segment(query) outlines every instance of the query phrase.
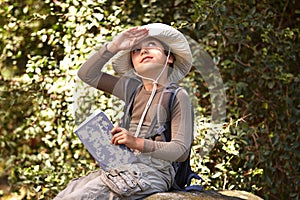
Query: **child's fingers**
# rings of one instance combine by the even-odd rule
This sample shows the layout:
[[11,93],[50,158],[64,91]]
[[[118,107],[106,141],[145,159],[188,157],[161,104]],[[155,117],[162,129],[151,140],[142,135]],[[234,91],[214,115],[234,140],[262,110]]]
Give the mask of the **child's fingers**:
[[113,135],[122,131],[122,128],[121,128],[117,126],[115,127],[111,130],[111,134],[113,134]]

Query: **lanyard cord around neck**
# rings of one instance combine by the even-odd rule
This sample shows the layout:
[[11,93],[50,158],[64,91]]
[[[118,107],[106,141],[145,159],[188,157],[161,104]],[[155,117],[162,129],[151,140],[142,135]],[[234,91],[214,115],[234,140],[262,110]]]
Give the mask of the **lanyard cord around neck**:
[[141,75],[140,76],[137,72],[133,72],[136,73],[134,74],[143,79],[144,79],[148,80],[153,81],[153,87],[152,91],[145,108],[140,119],[139,123],[134,136],[137,137],[139,134],[147,112],[153,100],[157,89],[158,81],[166,68],[169,59],[170,53],[170,49],[168,50],[168,54],[166,60],[166,61],[163,68],[158,76],[155,80],[151,78],[145,77]]

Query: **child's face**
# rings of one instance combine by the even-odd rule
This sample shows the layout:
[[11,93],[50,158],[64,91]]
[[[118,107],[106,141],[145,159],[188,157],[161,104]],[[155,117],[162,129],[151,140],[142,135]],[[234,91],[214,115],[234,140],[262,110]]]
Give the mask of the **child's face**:
[[[152,72],[153,76],[156,75],[163,67],[166,61],[167,56],[166,55],[164,51],[165,50],[164,47],[160,41],[156,39],[152,38],[147,38],[136,45],[132,48],[131,53],[131,57],[133,65],[136,71],[141,74],[147,75],[151,77],[152,77],[152,75],[148,72]],[[170,57],[168,61],[168,63],[172,63],[174,58]]]

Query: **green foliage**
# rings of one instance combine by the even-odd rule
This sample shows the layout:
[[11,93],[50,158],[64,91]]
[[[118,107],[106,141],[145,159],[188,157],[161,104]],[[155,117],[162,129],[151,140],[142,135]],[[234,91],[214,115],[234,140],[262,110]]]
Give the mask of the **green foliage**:
[[[67,0],[63,1],[25,1],[3,0],[0,3],[0,48],[1,52],[0,69],[0,91],[1,95],[0,108],[0,179],[9,181],[10,191],[2,191],[5,196],[16,191],[25,191],[22,199],[45,199],[52,198],[72,179],[96,169],[96,164],[73,133],[76,118],[73,112],[75,88],[80,84],[76,80],[76,71],[93,50],[126,28],[151,22],[163,22],[175,26],[200,44],[213,58],[219,70],[226,88],[227,102],[227,112],[226,121],[218,142],[207,156],[200,157],[203,146],[203,139],[207,133],[212,109],[209,90],[202,76],[196,70],[192,71],[182,84],[188,88],[197,113],[198,133],[195,141],[191,163],[194,169],[198,171],[205,180],[204,186],[208,189],[235,189],[251,191],[267,199],[299,199],[300,139],[300,111],[299,88],[300,76],[298,66],[300,45],[299,40],[299,3],[295,0],[283,2],[275,0],[271,3],[266,1],[258,2],[252,0],[243,2],[233,0],[223,1],[184,0],[164,1],[158,0],[108,1],[104,0],[92,1]],[[121,104],[106,94],[94,92],[95,100],[90,103],[107,110],[113,120],[118,121]],[[87,113],[95,107],[82,108]]]

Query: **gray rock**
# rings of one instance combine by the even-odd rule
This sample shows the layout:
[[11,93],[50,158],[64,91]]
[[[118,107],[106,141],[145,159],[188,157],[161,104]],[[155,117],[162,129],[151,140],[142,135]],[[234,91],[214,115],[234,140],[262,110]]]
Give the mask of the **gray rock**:
[[263,199],[259,197],[246,191],[230,190],[217,191],[207,190],[208,191],[198,192],[185,192],[177,191],[171,192],[157,193],[150,196],[145,199],[147,200],[199,200],[197,199],[206,200],[261,200]]

